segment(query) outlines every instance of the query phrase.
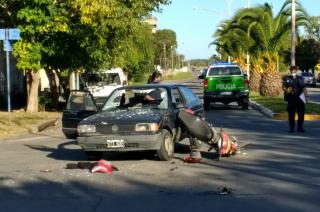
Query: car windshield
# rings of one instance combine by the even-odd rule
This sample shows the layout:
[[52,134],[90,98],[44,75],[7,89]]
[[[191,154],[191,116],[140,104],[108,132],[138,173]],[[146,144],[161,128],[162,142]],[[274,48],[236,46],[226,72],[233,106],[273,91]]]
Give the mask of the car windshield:
[[88,73],[85,77],[86,83],[87,81],[88,86],[102,86],[106,85],[113,84],[121,85],[120,78],[118,73]]
[[161,109],[168,110],[168,97],[167,92],[165,88],[153,87],[145,87],[143,88],[128,88],[118,89],[113,92],[104,105],[102,109],[103,111],[108,110],[125,109],[148,108],[157,109]]
[[234,75],[241,75],[241,71],[239,67],[213,67],[209,69],[208,77],[209,76],[217,76]]

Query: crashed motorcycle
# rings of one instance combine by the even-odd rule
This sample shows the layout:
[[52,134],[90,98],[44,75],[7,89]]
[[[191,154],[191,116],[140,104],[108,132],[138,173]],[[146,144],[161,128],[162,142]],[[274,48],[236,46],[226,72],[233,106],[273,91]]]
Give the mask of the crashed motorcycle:
[[225,130],[221,128],[219,133],[214,127],[209,125],[206,121],[199,117],[194,115],[187,111],[183,110],[178,113],[178,118],[184,126],[188,131],[191,138],[196,138],[203,142],[208,144],[210,147],[208,151],[215,150],[219,158],[221,156],[229,156],[235,154],[237,150],[237,140],[234,136],[229,136]]

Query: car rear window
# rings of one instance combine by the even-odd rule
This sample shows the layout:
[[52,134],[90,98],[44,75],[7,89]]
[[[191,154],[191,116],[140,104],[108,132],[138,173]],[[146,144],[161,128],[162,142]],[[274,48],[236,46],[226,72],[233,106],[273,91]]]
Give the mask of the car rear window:
[[234,75],[241,75],[241,71],[239,67],[213,67],[209,69],[208,77],[209,76],[217,76]]

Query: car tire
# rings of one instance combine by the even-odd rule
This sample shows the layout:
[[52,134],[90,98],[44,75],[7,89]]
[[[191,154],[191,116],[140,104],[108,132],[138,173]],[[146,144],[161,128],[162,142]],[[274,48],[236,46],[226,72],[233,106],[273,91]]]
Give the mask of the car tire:
[[157,150],[157,154],[160,161],[168,161],[172,159],[174,155],[174,143],[172,134],[167,130],[165,129],[163,129],[161,133],[162,139],[161,145],[159,150]]
[[243,110],[248,110],[249,108],[249,101],[248,97],[247,97],[243,99],[241,105]]
[[209,110],[210,106],[210,99],[205,97],[204,96],[203,103],[204,110]]
[[86,156],[88,160],[98,160],[102,159],[103,153],[104,152],[98,151],[85,151]]
[[244,110],[248,110],[249,108],[249,104],[247,103],[242,103],[242,109]]
[[76,139],[78,135],[75,133],[71,134],[65,133],[64,134],[67,139]]

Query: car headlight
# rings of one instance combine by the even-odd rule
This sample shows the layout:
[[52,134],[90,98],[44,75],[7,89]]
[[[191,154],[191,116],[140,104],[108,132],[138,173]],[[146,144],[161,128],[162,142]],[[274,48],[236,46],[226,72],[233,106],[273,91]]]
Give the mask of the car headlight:
[[95,125],[78,125],[77,130],[79,134],[84,133],[92,133],[96,132],[96,128]]
[[154,132],[158,131],[159,127],[159,124],[155,123],[137,123],[135,127],[135,131],[140,132],[150,132],[150,131]]

